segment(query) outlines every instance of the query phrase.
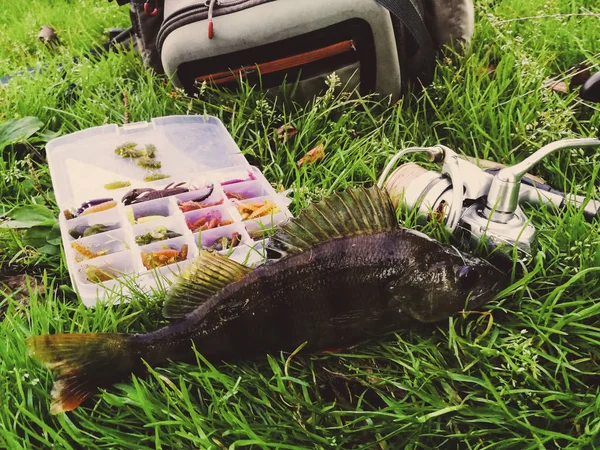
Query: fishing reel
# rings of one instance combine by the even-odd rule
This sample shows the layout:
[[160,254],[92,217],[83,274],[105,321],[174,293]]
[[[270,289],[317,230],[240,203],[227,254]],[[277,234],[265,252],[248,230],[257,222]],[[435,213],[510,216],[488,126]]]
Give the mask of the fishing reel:
[[[403,150],[390,161],[379,179],[378,186],[387,190],[395,206],[407,212],[416,211],[420,220],[430,220],[436,217],[443,221],[448,230],[464,241],[476,245],[483,241],[490,250],[499,249],[504,253],[512,253],[516,249],[519,259],[528,259],[534,254],[536,231],[521,207],[525,203],[535,205],[550,204],[559,209],[567,205],[583,208],[584,215],[589,218],[600,216],[600,200],[593,199],[589,200],[582,196],[563,193],[527,175],[528,171],[541,160],[558,151],[567,149],[600,147],[600,133],[598,138],[563,139],[544,146],[521,162],[513,166],[485,169],[462,157],[452,150],[442,145],[424,148],[416,147]],[[430,171],[415,163],[405,163],[389,175],[396,162],[408,153],[427,153],[431,162],[441,163],[441,172]],[[600,73],[592,77],[582,88],[581,97],[595,102],[600,101]]]

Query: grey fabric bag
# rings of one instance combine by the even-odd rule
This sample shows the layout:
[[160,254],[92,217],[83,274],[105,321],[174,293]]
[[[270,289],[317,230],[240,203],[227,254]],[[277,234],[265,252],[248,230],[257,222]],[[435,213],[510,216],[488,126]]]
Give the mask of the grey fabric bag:
[[243,79],[265,90],[288,88],[296,98],[308,99],[326,89],[325,78],[334,71],[346,90],[357,88],[363,95],[375,92],[397,98],[410,86],[427,85],[432,79],[436,54],[444,45],[452,44],[458,49],[470,41],[473,31],[473,0],[157,0],[131,0],[130,13],[138,48],[148,66],[171,77],[175,85],[191,93],[204,82],[234,89]]

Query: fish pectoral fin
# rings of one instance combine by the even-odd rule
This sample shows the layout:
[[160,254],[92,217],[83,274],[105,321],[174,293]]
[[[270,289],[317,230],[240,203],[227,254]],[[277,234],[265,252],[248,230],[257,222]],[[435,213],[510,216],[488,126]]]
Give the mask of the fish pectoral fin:
[[387,193],[376,186],[368,188],[349,188],[344,192],[334,194],[325,198],[320,202],[312,204],[300,213],[298,217],[291,220],[277,230],[270,240],[269,245],[273,250],[286,254],[298,253],[306,250],[317,244],[340,238],[364,234],[372,234],[394,230],[397,226],[395,210]]
[[202,250],[199,257],[193,262],[190,268],[182,273],[169,291],[163,307],[163,315],[167,318],[182,318],[196,309],[226,286],[241,279],[253,270],[218,254]]

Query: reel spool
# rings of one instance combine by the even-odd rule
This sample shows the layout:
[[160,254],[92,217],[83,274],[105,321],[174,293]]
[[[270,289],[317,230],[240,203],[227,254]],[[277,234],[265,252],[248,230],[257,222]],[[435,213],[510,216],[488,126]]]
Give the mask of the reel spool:
[[[448,229],[453,232],[459,224],[464,197],[464,183],[457,154],[449,148],[441,146],[424,148],[411,148],[401,151],[388,163],[379,180],[378,187],[385,189],[391,197],[394,207],[399,207],[406,212],[417,210],[421,219],[430,218],[433,212],[437,217],[442,217]],[[404,163],[388,176],[389,172],[398,159],[408,153],[419,153],[421,152],[427,153],[431,162],[439,162],[443,160],[442,173],[428,170],[415,163]]]

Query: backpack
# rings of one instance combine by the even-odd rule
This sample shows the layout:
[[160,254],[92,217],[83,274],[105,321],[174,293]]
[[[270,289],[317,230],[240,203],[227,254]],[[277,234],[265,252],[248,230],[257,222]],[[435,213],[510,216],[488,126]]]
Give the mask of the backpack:
[[432,82],[437,53],[446,45],[453,45],[458,49],[469,43],[473,32],[473,0],[122,0],[116,0],[120,4],[130,3],[130,14],[134,39],[146,65],[158,73],[163,73],[172,78],[173,84],[192,95],[203,83],[234,89],[244,80],[264,90],[278,90],[287,86],[296,98],[310,99],[326,88],[325,78],[334,71],[345,91],[357,89],[362,95],[377,93],[397,99],[411,86],[418,88]]

